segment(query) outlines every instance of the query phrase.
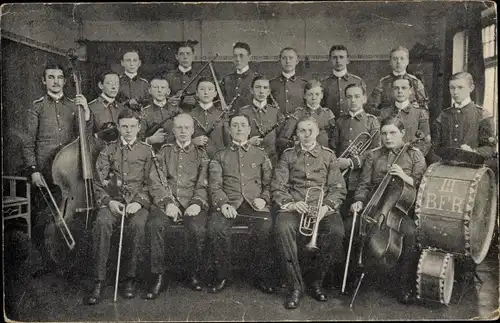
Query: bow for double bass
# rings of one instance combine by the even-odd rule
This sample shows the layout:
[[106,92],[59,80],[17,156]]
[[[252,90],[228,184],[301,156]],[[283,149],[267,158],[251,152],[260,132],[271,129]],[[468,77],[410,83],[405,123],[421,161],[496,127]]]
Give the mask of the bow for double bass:
[[254,120],[260,133],[260,138],[263,139],[272,132],[279,127],[284,123],[290,118],[296,116],[293,114],[289,114],[277,122],[275,124],[265,131],[262,131],[262,130],[255,120]]
[[178,115],[182,113],[181,111],[176,111],[168,117],[165,118],[158,123],[150,129],[147,131],[145,136],[146,138],[151,136],[155,134],[159,129],[163,127],[164,123],[174,118]]
[[211,63],[220,55],[216,54],[211,60],[206,63],[188,83],[185,87],[178,91],[174,96],[175,97],[180,99],[183,97],[187,90],[201,74],[208,66],[211,66]]

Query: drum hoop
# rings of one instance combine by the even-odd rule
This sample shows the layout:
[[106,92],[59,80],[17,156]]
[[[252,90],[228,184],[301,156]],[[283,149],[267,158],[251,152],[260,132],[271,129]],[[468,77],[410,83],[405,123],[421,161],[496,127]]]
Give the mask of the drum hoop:
[[428,177],[433,173],[436,167],[443,163],[438,162],[430,165],[425,172],[420,183],[419,189],[417,193],[417,196],[415,204],[415,219],[414,221],[416,225],[417,229],[417,236],[416,234],[417,241],[417,245],[422,249],[420,236],[419,232],[422,230],[420,230],[420,224],[421,208],[423,197],[424,192],[428,181]]
[[[445,282],[446,276],[445,276],[450,260],[454,262],[454,255],[450,253],[446,252],[442,252],[435,248],[424,248],[419,259],[417,269],[417,280],[416,278],[417,283],[416,290],[418,299],[424,299],[421,294],[422,287],[421,282],[423,263],[427,257],[430,252],[436,252],[440,253],[444,255],[440,270],[439,279],[439,303],[447,305],[449,304],[445,302],[444,296]],[[451,283],[453,284],[453,280]]]

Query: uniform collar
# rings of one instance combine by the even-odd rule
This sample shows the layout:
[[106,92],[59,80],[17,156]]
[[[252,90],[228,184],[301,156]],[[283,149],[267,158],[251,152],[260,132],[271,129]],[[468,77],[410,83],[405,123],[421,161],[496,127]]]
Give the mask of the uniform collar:
[[296,146],[299,153],[308,153],[315,157],[316,157],[320,154],[319,153],[320,146],[316,141],[311,148],[307,150],[304,146],[300,143]]
[[267,112],[267,107],[266,109],[267,103],[266,101],[260,102],[254,99],[253,100],[253,107],[258,111]]
[[182,150],[186,152],[190,151],[190,150],[193,145],[191,144],[191,140],[190,140],[184,144],[180,143],[177,139],[176,142],[176,148]]
[[348,76],[348,74],[347,69],[343,69],[345,70],[339,71],[333,70],[333,75],[337,77],[338,78],[342,78],[346,79]]
[[178,65],[178,68],[180,72],[184,74],[188,73],[192,70],[192,66],[191,66],[187,68],[182,67],[184,66]]
[[354,113],[353,113],[350,111],[347,112],[347,115],[352,118],[357,118],[355,119],[360,120],[362,118],[364,110],[363,109],[362,107],[361,109],[360,109]]
[[166,98],[163,102],[160,102],[155,99],[153,99],[153,103],[157,106],[161,108],[165,107],[167,103],[167,102]]
[[129,144],[123,137],[119,137],[121,138],[121,147],[123,148],[127,147],[131,150],[134,145],[137,141],[137,138],[134,138]]
[[464,101],[459,104],[452,99],[453,104],[452,105],[453,107],[457,109],[461,109],[472,102],[472,101],[470,97],[469,97],[464,100]]
[[135,80],[133,81],[137,80],[137,75],[138,75],[137,71],[136,73],[129,73],[125,71],[124,74],[131,80]]
[[321,106],[319,106],[315,109],[311,108],[310,106],[306,104],[306,111],[311,112],[309,113],[314,113],[319,114],[321,110]]
[[49,92],[47,92],[47,94],[48,98],[52,99],[54,101],[59,101],[64,97],[64,93],[62,91],[60,95],[57,95],[57,96]]
[[241,75],[241,74],[245,74],[249,69],[249,65],[245,66],[243,69],[239,70],[236,70],[236,74]]
[[198,104],[202,110],[206,111],[210,111],[213,106],[214,106],[213,102],[207,103],[205,103],[198,101]]
[[398,72],[392,71],[392,75],[397,77],[402,76],[406,74],[408,73],[406,71],[402,72]]
[[285,81],[295,81],[296,77],[295,75],[295,71],[294,71],[290,73],[288,73],[282,72],[281,75],[282,80]]
[[247,140],[243,143],[239,143],[235,141],[232,141],[231,146],[230,145],[231,150],[235,150],[240,148],[240,146],[243,150],[248,151],[250,145]]
[[115,99],[114,98],[110,98],[110,97],[103,93],[101,93],[100,97],[103,103],[106,107],[113,103],[114,103]]
[[402,102],[395,101],[395,105],[396,109],[401,110],[408,111],[410,104],[409,100],[407,99],[406,101]]

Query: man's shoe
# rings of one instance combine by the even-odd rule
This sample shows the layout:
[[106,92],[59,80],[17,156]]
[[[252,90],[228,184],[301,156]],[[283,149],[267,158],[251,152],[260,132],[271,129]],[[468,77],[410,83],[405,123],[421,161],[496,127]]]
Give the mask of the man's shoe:
[[286,310],[287,309],[295,309],[299,307],[300,303],[301,291],[299,290],[293,290],[287,297],[285,305]]
[[134,279],[128,279],[125,284],[125,287],[123,292],[123,296],[128,299],[133,298],[136,296],[135,282]]
[[189,286],[192,290],[197,291],[202,291],[202,284],[200,280],[195,276],[192,276],[189,283]]
[[323,301],[327,301],[327,297],[325,293],[323,291],[321,287],[317,286],[318,287],[313,287],[311,290],[311,294],[312,296],[315,300],[323,302]]
[[146,295],[145,299],[147,299],[151,300],[157,298],[161,292],[163,285],[163,276],[162,274],[158,274],[154,283],[150,290]]
[[97,281],[94,286],[93,290],[89,297],[87,299],[86,303],[89,305],[95,305],[99,303],[100,301],[101,293],[104,288],[104,284],[103,281]]
[[228,283],[228,280],[226,279],[220,280],[222,281],[215,280],[212,287],[209,290],[209,292],[214,293],[218,293],[220,292],[227,287]]

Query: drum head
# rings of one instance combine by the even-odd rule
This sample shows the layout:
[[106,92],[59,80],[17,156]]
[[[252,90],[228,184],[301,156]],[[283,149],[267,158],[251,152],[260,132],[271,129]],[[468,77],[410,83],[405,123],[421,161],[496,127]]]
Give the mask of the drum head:
[[447,305],[449,304],[452,294],[454,281],[454,259],[453,254],[436,251],[437,250],[424,249],[419,260],[417,272],[417,298],[437,302]]

